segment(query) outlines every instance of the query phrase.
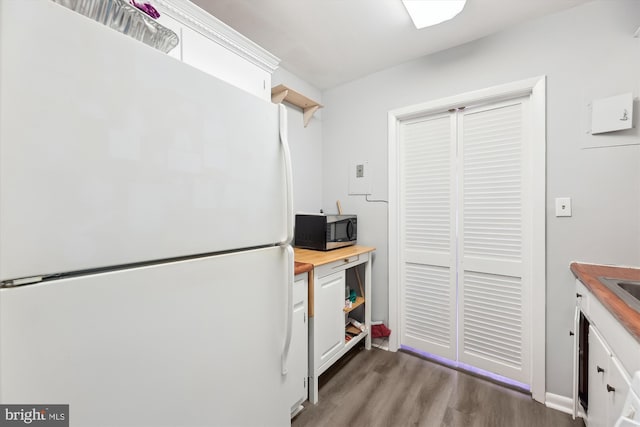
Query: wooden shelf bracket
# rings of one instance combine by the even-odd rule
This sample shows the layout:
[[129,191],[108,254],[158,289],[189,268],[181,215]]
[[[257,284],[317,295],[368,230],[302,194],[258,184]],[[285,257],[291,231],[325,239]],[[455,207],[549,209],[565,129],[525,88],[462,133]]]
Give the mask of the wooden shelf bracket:
[[272,90],[272,96],[271,98],[273,103],[278,104],[282,103],[288,94],[289,91],[285,89],[280,92],[276,93],[275,94]]
[[308,124],[313,115],[320,107],[319,105],[315,105],[317,106],[308,107],[303,109],[303,119],[304,127],[307,127]]
[[278,104],[283,102],[287,102],[302,109],[303,113],[303,119],[304,127],[308,127],[307,126],[316,111],[323,106],[317,102],[310,99],[298,92],[283,85],[279,85],[272,88],[271,92],[272,98],[272,102]]

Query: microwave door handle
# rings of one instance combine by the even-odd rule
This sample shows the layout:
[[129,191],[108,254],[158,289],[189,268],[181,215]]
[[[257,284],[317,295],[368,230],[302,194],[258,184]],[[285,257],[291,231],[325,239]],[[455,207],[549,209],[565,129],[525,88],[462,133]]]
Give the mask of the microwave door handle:
[[353,236],[353,228],[354,228],[352,220],[348,220],[347,227],[347,231],[346,229],[347,234],[347,238],[349,241],[352,240]]

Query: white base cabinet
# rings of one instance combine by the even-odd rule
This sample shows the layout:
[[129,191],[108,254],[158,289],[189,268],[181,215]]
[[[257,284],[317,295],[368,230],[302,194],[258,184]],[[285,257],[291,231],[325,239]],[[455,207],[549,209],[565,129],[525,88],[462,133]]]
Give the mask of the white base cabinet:
[[628,375],[614,356],[606,343],[594,327],[590,325],[589,332],[589,359],[588,380],[589,400],[587,426],[592,427],[602,427],[613,426],[621,413],[624,402],[626,398],[630,383],[630,379]]
[[611,357],[610,362],[608,379],[606,388],[608,392],[607,397],[607,426],[613,426],[619,418],[622,413],[624,404],[626,400],[630,387],[630,383],[631,379],[619,362],[615,357]]
[[288,362],[288,373],[287,382],[288,400],[291,406],[291,417],[293,417],[302,410],[302,403],[307,400],[308,356],[308,275],[306,273],[295,276],[293,288],[293,303],[292,336],[291,345]]
[[[588,392],[588,404],[585,421],[586,427],[613,427],[621,413],[630,387],[631,374],[640,368],[640,343],[626,331],[591,292],[578,280],[576,284],[577,298],[577,310],[581,311],[589,322],[588,337],[588,366],[587,370]],[[577,401],[577,381],[578,370],[574,369],[574,397],[576,401],[576,413],[580,412]],[[578,358],[578,345],[573,357]],[[579,330],[576,316],[575,332]]]

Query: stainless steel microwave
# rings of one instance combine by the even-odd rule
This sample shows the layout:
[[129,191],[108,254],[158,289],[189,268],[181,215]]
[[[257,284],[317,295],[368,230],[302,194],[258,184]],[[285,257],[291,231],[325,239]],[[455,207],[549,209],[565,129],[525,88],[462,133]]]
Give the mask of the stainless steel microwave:
[[325,251],[355,244],[357,241],[357,215],[336,215],[314,214],[297,214],[295,222],[295,246],[297,247]]

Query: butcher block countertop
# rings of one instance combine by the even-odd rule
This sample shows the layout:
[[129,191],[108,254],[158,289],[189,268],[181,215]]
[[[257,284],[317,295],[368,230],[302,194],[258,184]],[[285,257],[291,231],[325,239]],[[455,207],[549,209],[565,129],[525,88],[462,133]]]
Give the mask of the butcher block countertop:
[[326,264],[339,260],[366,253],[375,251],[375,247],[371,247],[356,245],[354,245],[328,251],[320,251],[298,248],[294,248],[296,262],[306,263],[310,264],[314,267],[321,265]]
[[294,275],[298,275],[303,273],[307,273],[313,269],[314,268],[313,264],[295,261],[294,266]]
[[640,281],[640,268],[621,267],[592,264],[587,264],[574,262],[570,266],[572,272],[589,290],[636,339],[640,342],[640,313],[633,309],[597,279],[599,277],[607,277],[624,280]]

